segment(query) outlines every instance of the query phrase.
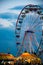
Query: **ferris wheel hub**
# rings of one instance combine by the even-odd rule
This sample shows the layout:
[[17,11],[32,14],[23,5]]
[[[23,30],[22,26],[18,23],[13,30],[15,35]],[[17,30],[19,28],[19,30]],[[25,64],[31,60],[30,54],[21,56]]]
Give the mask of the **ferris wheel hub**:
[[25,31],[29,33],[34,33],[34,31],[30,30]]

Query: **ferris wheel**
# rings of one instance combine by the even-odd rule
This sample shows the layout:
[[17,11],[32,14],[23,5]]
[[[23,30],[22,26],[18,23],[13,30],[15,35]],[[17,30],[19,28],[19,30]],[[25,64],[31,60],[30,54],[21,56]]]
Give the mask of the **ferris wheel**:
[[18,17],[16,24],[15,34],[16,36],[16,45],[17,51],[17,55],[19,55],[25,51],[29,52],[30,53],[34,53],[35,51],[35,54],[39,46],[42,33],[42,30],[43,26],[42,28],[43,24],[43,8],[41,8],[41,7],[37,5],[30,4],[28,5],[27,5],[23,8]]

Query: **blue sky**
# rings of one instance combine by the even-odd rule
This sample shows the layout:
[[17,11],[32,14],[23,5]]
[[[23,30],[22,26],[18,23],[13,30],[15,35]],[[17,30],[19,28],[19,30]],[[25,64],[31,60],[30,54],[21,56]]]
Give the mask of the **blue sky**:
[[[20,12],[25,5],[32,4],[36,4],[42,6],[43,4],[43,0],[0,0],[0,52],[8,52],[8,50],[6,49],[10,48],[10,53],[11,53],[15,55],[16,53],[16,49],[15,51],[16,48],[15,39],[15,27],[18,16]],[[14,52],[15,52],[15,53],[14,53]]]

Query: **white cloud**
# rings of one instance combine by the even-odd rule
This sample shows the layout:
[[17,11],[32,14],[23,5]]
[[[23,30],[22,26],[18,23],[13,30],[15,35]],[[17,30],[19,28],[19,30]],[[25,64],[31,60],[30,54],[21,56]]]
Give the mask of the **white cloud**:
[[17,1],[13,0],[14,1],[10,0],[12,1],[3,1],[0,5],[0,9],[1,7],[0,12],[0,13],[7,12],[9,8],[11,8],[17,6],[25,5],[32,4],[40,4],[39,0],[38,2],[33,0],[17,0],[19,1],[15,0]]
[[21,11],[22,10],[9,10],[6,12],[13,13],[19,15]]
[[5,28],[14,28],[14,26],[13,21],[12,23],[9,19],[9,21],[5,19],[0,18],[0,27]]

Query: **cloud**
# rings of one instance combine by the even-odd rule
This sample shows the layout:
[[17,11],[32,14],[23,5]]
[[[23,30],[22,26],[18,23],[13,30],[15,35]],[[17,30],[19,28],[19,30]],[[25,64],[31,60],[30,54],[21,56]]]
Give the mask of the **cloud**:
[[15,19],[13,18],[17,19],[18,15],[17,17],[17,14],[11,13],[0,13],[0,18],[7,19]]
[[24,5],[20,5],[15,7],[9,8],[8,12],[13,13],[19,15],[21,11],[24,7]]
[[[7,12],[10,8],[16,9],[14,10],[19,10],[23,7],[22,6],[30,4],[43,4],[43,0],[0,0],[0,6],[1,10],[0,8],[0,13]],[[16,7],[19,6],[21,8]],[[13,8],[13,7],[14,7],[15,8]],[[12,12],[13,12],[13,11],[12,10]]]
[[13,30],[14,26],[13,22],[0,18],[0,28],[12,28]]
[[8,12],[10,13],[17,14],[17,16],[20,14],[21,10],[9,10]]
[[25,5],[22,5],[18,6],[15,7],[9,9],[11,10],[21,10],[24,6]]

